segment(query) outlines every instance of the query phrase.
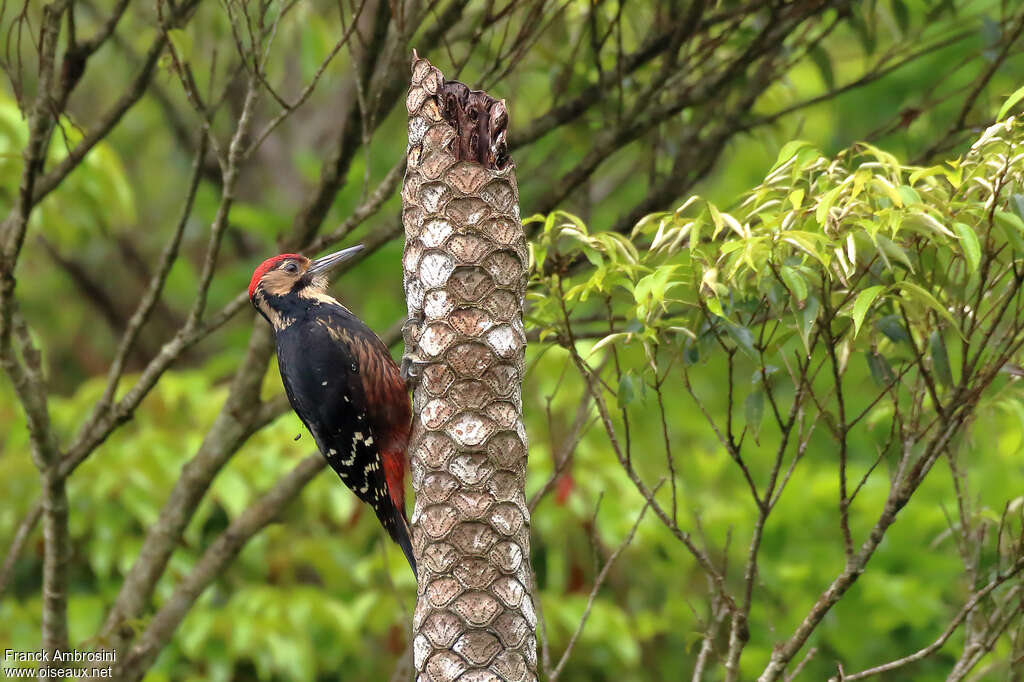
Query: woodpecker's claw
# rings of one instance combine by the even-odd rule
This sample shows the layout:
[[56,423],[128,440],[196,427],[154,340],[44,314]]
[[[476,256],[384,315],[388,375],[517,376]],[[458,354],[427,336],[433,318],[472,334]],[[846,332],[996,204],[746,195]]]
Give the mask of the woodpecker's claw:
[[412,390],[417,386],[422,377],[422,369],[430,363],[414,357],[407,353],[403,356],[400,368],[400,375],[405,384],[407,389]]
[[404,351],[400,369],[401,376],[410,390],[417,385],[422,375],[422,368],[429,363],[419,357],[418,339],[421,332],[420,327],[423,321],[422,317],[413,316],[408,318],[402,328]]
[[422,376],[422,368],[430,363],[421,360],[413,359],[407,355],[403,357],[401,365],[401,376],[407,388],[412,389],[418,384]]

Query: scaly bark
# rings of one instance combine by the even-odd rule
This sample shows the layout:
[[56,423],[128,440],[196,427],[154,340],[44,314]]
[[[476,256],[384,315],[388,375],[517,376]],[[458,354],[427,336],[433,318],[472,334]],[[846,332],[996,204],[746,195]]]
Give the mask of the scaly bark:
[[536,623],[529,568],[529,512],[524,495],[527,443],[522,417],[521,387],[526,340],[522,320],[528,254],[520,218],[514,168],[505,153],[505,104],[456,82],[446,82],[438,69],[414,54],[407,106],[409,114],[408,166],[402,193],[406,243],[402,265],[411,323],[407,330],[407,352],[413,348],[418,377],[413,399],[414,421],[410,448],[413,487],[417,494],[413,516],[414,547],[420,572],[413,645],[417,681],[440,682],[458,679],[523,681],[536,679]]

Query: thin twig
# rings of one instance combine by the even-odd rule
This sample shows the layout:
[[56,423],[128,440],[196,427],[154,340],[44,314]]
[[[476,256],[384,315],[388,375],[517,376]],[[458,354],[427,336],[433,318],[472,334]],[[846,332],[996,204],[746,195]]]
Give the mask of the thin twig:
[[32,506],[19,524],[11,543],[6,557],[0,571],[0,596],[5,591],[12,577],[15,565],[20,557],[35,526],[38,522],[42,514],[42,503],[37,501]]
[[[992,591],[1019,573],[1024,569],[1024,557],[1020,557],[1008,571],[997,576],[982,588],[974,593],[957,614],[940,636],[933,642],[927,646],[913,653],[899,659],[852,674],[846,674],[843,679],[850,682],[893,670],[923,659],[931,655],[940,649],[965,620]],[[832,678],[829,682],[838,682],[836,678]]]
[[[651,503],[649,498],[642,508],[634,524],[624,540],[611,554],[596,577],[582,616],[558,663],[548,676],[550,682],[557,680],[565,666],[576,643],[584,628],[595,599],[609,572],[618,557],[632,541],[639,526]],[[664,478],[652,488],[652,496],[657,493],[664,481]]]

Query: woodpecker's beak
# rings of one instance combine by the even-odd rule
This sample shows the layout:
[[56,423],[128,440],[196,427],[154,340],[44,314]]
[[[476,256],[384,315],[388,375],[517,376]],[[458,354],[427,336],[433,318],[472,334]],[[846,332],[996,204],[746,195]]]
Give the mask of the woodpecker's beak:
[[341,263],[349,259],[365,248],[360,244],[322,257],[312,261],[305,273],[313,276],[325,274]]

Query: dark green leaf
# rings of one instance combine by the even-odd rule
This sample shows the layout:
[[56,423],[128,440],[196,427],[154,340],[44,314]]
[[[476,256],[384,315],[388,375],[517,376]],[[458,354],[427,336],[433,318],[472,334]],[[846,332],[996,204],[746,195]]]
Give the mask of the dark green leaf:
[[874,350],[869,350],[866,355],[869,369],[874,380],[879,387],[885,387],[891,384],[895,379],[895,375],[891,367],[886,359]]
[[1009,243],[1014,250],[1019,252],[1024,251],[1024,220],[1016,214],[999,210],[995,210],[995,222],[1000,228]]
[[1024,194],[1015,193],[1011,195],[1011,200],[1010,205],[1016,215],[1024,221]]
[[892,8],[894,17],[900,29],[901,34],[906,34],[909,26],[909,11],[904,1],[902,0],[892,0]]
[[879,248],[887,262],[891,264],[892,261],[897,261],[907,267],[907,269],[913,272],[912,262],[904,250],[898,245],[891,240],[882,235],[877,235],[876,240]]
[[622,375],[619,384],[618,396],[620,405],[627,405],[635,401],[636,397],[636,393],[635,386],[636,380],[630,372],[627,372]]
[[875,28],[873,22],[865,22],[864,18],[854,10],[849,16],[848,20],[856,35],[866,55],[872,55],[876,47],[876,42]]
[[824,48],[819,44],[815,44],[809,51],[808,55],[814,63],[818,70],[829,92],[835,88],[835,80],[830,56]]
[[906,342],[910,340],[909,335],[904,327],[899,315],[893,314],[880,318],[875,324],[876,328],[892,341],[895,343]]
[[729,322],[727,325],[728,333],[745,352],[752,357],[756,357],[757,354],[753,345],[754,339],[752,332],[744,326]]
[[689,365],[696,365],[700,360],[700,354],[697,342],[689,341],[684,349],[684,360]]
[[930,354],[933,368],[935,374],[941,384],[947,386],[951,386],[953,381],[947,349],[943,337],[939,331],[935,330],[930,334],[929,343]]

